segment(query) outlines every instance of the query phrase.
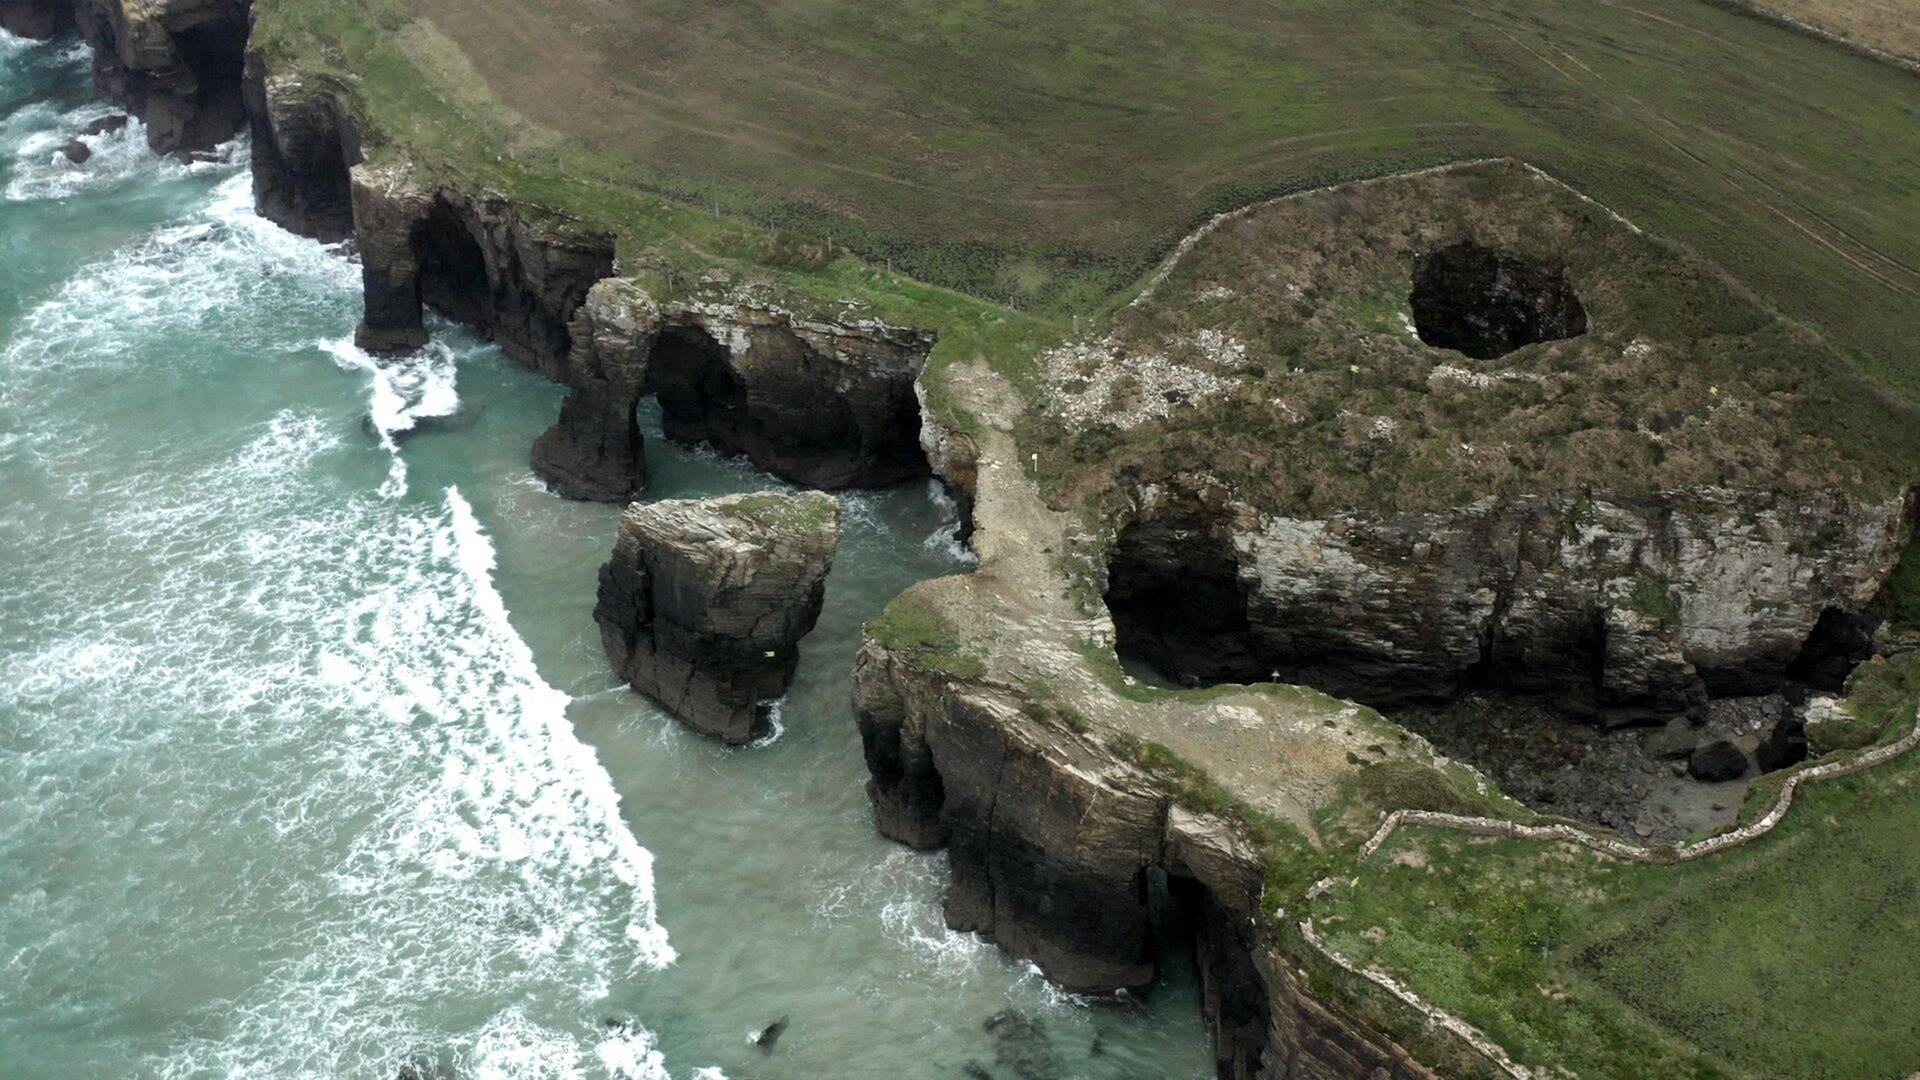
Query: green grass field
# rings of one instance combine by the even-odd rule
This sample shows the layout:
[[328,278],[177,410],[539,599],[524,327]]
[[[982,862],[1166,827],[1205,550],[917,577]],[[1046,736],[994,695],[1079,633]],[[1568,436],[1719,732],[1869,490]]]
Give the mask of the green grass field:
[[[777,0],[720,4],[627,0],[260,0],[261,38],[310,69],[380,89],[377,126],[421,155],[616,224],[637,248],[727,230],[702,210],[820,239],[922,280],[1049,315],[1095,312],[1126,291],[1161,252],[1209,213],[1267,195],[1462,158],[1512,154],[1540,165],[1654,231],[1695,247],[1793,316],[1815,323],[1861,364],[1907,392],[1920,391],[1909,317],[1920,283],[1920,79],[1699,0],[1620,5],[1578,0],[1486,5],[1443,2],[1044,2]],[[596,183],[672,197],[672,206],[634,207],[630,196],[583,190]]]
[[[1526,1064],[1562,1064],[1587,1076],[1901,1077],[1920,1069],[1920,1013],[1911,997],[1911,968],[1920,940],[1920,849],[1912,841],[1920,810],[1920,770],[1909,757],[1855,777],[1806,786],[1781,826],[1749,844],[1677,868],[1618,863],[1569,846],[1461,837],[1436,830],[1405,830],[1313,913],[1338,951],[1406,980],[1426,999],[1467,1018]],[[1876,665],[1859,680],[1852,701],[1891,736],[1910,730],[1920,687],[1920,657]]]

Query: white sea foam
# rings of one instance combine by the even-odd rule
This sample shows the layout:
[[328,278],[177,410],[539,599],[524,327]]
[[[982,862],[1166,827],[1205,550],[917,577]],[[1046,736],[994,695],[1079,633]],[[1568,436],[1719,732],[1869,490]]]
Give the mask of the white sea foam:
[[643,1027],[624,1022],[610,1024],[604,1037],[597,1048],[597,1056],[608,1074],[616,1080],[670,1080],[663,1056],[656,1047],[654,1035]]
[[960,539],[962,524],[957,503],[951,496],[944,485],[937,480],[928,480],[928,499],[939,509],[946,522],[925,538],[924,545],[927,550],[967,566],[978,565],[978,555]]
[[453,416],[460,408],[456,382],[457,366],[453,351],[437,338],[420,351],[396,357],[376,357],[357,347],[350,336],[317,341],[316,346],[330,355],[340,368],[367,372],[370,377],[369,421],[382,445],[391,455],[389,476],[380,493],[391,498],[407,493],[407,469],[397,438],[416,429],[423,420]]
[[[94,371],[131,371],[159,338],[210,336],[236,342],[274,342],[284,326],[297,319],[348,319],[358,295],[358,267],[335,250],[293,234],[253,214],[250,180],[242,174],[221,181],[192,212],[76,274],[55,295],[28,311],[6,348],[0,400],[25,379],[39,372],[70,370],[77,362]],[[191,366],[205,351],[182,350],[168,362]]]
[[766,747],[778,741],[785,732],[784,715],[786,700],[784,697],[770,704],[767,716],[767,731],[746,744],[746,749],[757,749]]
[[[42,105],[24,109],[9,117],[0,139],[12,145],[14,159],[4,197],[9,202],[63,199],[81,192],[111,189],[133,184],[189,177],[228,174],[247,166],[247,143],[237,139],[216,149],[213,160],[184,162],[172,156],[158,157],[148,147],[145,125],[135,117],[119,130],[92,135],[83,133],[92,121],[113,114],[113,109],[91,104],[58,114]],[[71,139],[86,145],[92,156],[75,164],[62,151]]]
[[[325,409],[286,409],[250,427],[231,417],[191,448],[116,425],[163,376],[231,378],[249,363],[316,363],[310,342],[337,338],[357,313],[357,268],[337,254],[253,217],[245,176],[222,181],[176,222],[82,271],[22,317],[0,360],[0,418],[10,442],[47,457],[45,488],[0,503],[9,552],[0,598],[9,614],[0,657],[0,713],[14,719],[0,762],[0,865],[19,882],[55,873],[129,882],[109,905],[75,891],[20,890],[3,903],[7,927],[33,944],[0,957],[0,1016],[36,1016],[74,985],[100,986],[100,1008],[137,1013],[154,981],[184,986],[179,1029],[163,1034],[137,1073],[167,1077],[388,1075],[415,1055],[471,1076],[605,1076],[598,1008],[611,987],[675,959],[655,909],[653,859],[624,822],[610,777],[567,722],[568,697],[543,681],[493,582],[494,547],[459,491],[435,503],[380,498],[349,480],[355,446]],[[387,436],[453,406],[450,356],[413,369],[372,371],[379,426]],[[141,979],[102,986],[92,973],[105,941]],[[623,1041],[632,1062],[648,1063],[637,1026]],[[46,841],[84,836],[75,851]]]

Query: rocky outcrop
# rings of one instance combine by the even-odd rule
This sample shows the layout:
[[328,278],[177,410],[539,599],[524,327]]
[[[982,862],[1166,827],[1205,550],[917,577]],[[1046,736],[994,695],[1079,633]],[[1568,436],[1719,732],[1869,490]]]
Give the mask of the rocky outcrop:
[[148,142],[157,153],[181,153],[210,149],[239,132],[246,120],[242,79],[250,0],[164,0],[135,4],[117,0],[72,0],[72,17],[93,51],[95,84],[104,96],[124,104],[145,122]]
[[645,485],[645,463],[633,408],[646,394],[658,395],[667,435],[681,441],[705,442],[799,485],[827,489],[880,486],[927,475],[928,466],[919,445],[919,409],[913,386],[934,340],[930,334],[870,320],[809,319],[745,297],[730,301],[658,304],[628,281],[607,281],[590,293],[573,326],[574,347],[566,379],[571,389],[558,422],[535,446],[534,468],[556,491],[573,498],[615,501],[633,496]]
[[838,545],[841,518],[837,500],[818,492],[793,495],[766,493],[632,505],[623,516],[612,558],[602,571],[595,617],[614,670],[693,729],[738,745],[750,741],[761,728],[767,704],[784,693],[797,665],[799,640],[812,629],[822,607],[825,580]]
[[331,243],[353,236],[351,168],[364,160],[357,126],[334,93],[310,89],[296,76],[271,74],[265,55],[256,50],[246,54],[244,95],[252,137],[252,176],[257,212],[292,232]]
[[[1912,496],[1866,506],[1837,495],[1802,499],[1708,488],[1633,501],[1595,494],[1480,501],[1447,513],[1346,514],[1313,520],[1258,515],[1202,482],[1195,493],[1151,486],[1138,491],[1134,519],[1116,533],[1108,593],[1123,649],[1192,682],[1280,678],[1377,704],[1446,697],[1470,685],[1545,696],[1572,712],[1631,722],[1695,710],[1709,697],[1771,693],[1791,676],[1819,684],[1818,671],[1844,671],[1854,661],[1810,663],[1807,658],[1852,639],[1840,631],[1867,610],[1907,542]],[[1182,595],[1182,605],[1137,603],[1157,589]],[[1203,561],[1201,580],[1220,588],[1189,588]]]
[[425,344],[424,307],[486,333],[511,356],[551,379],[565,379],[570,342],[568,325],[594,283],[613,274],[614,242],[610,235],[571,229],[560,223],[535,227],[515,204],[503,196],[420,182],[403,166],[375,167],[363,163],[350,169],[353,227],[363,262],[365,313],[356,338],[361,347],[373,352],[403,352]]
[[1067,737],[1038,718],[1045,710],[998,686],[958,681],[869,641],[856,664],[855,706],[871,776],[868,789],[881,833],[918,849],[946,847],[952,872],[945,917],[954,929],[981,933],[1016,955],[1033,959],[1049,978],[1074,991],[1097,993],[1147,986],[1154,978],[1154,877],[1164,875],[1168,892],[1188,909],[1219,1077],[1239,1080],[1323,1076],[1426,1077],[1432,1074],[1363,1023],[1310,996],[1284,959],[1274,922],[1261,907],[1265,863],[1240,825],[1181,809],[1145,776],[1088,739]]
[[0,0],[0,30],[21,37],[38,40],[50,39],[74,28],[74,5],[68,0]]

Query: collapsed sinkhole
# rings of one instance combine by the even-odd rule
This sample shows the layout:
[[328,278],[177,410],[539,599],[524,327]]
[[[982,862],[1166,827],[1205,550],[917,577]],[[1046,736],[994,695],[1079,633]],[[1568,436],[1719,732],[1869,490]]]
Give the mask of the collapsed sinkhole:
[[1410,302],[1415,329],[1421,341],[1432,346],[1455,350],[1475,359],[1494,359],[1532,343],[1578,337],[1588,330],[1587,314],[1577,294],[1561,273],[1503,250],[1465,240],[1421,256],[1415,264]]

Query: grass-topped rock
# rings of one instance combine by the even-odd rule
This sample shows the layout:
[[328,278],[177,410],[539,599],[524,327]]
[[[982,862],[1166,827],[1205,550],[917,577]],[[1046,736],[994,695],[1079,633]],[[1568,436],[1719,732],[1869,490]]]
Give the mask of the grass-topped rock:
[[798,661],[798,642],[816,623],[840,534],[841,513],[836,499],[817,492],[794,495],[768,492],[695,500],[672,500],[631,506],[622,518],[613,556],[603,569],[595,614],[609,658],[623,678],[695,730],[738,745],[750,741],[764,727],[767,705],[785,692]]
[[1710,695],[1772,692],[1795,670],[1828,672],[1816,654],[1866,635],[1840,625],[1864,618],[1906,544],[1920,445],[1916,413],[1865,382],[1816,334],[1783,320],[1717,272],[1523,164],[1496,162],[1358,184],[1266,203],[1218,220],[1104,330],[1041,357],[1035,404],[1020,427],[1031,464],[1054,505],[1080,513],[1105,540],[1108,596],[1123,648],[1184,682],[1297,680],[1376,703],[1449,695],[1467,683],[1544,694],[1571,710],[1627,720],[1693,709]]

